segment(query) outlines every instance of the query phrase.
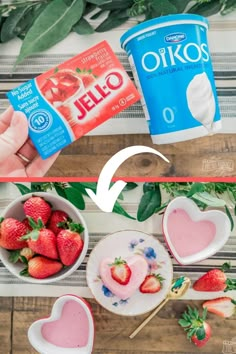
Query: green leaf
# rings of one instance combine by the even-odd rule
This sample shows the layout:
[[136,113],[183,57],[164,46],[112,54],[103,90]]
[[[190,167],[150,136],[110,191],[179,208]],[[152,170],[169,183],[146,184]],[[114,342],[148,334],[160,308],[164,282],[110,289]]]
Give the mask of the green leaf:
[[178,322],[181,327],[189,327],[191,324],[192,323],[183,319],[180,319]]
[[138,221],[144,221],[154,214],[157,208],[159,208],[161,204],[161,198],[160,189],[159,191],[155,190],[156,191],[148,191],[145,193],[143,195],[140,202],[138,207],[137,218]]
[[108,0],[87,0],[88,3],[94,4],[99,6],[108,3],[106,2],[111,2]]
[[27,194],[31,192],[31,189],[30,189],[24,185],[19,183],[14,183],[14,184],[18,189],[22,195]]
[[223,6],[222,10],[221,11],[221,15],[225,15],[231,12],[236,9],[236,1],[234,0],[225,0]]
[[173,4],[177,10],[178,14],[179,13],[185,12],[183,11],[187,8],[185,7],[193,0],[169,0],[169,2]]
[[97,32],[105,32],[115,28],[121,25],[127,21],[129,17],[126,10],[123,11],[125,12],[118,11],[110,12],[110,13],[106,19],[94,30]]
[[205,321],[207,316],[207,311],[208,313],[207,307],[204,307],[202,317],[203,321]]
[[133,0],[112,0],[114,1],[110,1],[100,6],[99,7],[104,10],[109,10],[107,11],[114,10],[127,9],[131,6],[133,5]]
[[168,0],[152,0],[151,5],[151,9],[158,13],[160,13],[161,16],[171,14],[176,14],[177,12],[177,8]]
[[148,191],[154,191],[155,189],[155,183],[153,182],[145,182],[143,185],[143,192],[146,193]]
[[10,253],[8,260],[12,263],[14,263],[14,264],[18,262],[20,257],[20,250],[16,250],[12,251],[9,251]]
[[123,192],[132,190],[138,187],[138,184],[133,182],[127,182],[126,186],[123,188]]
[[205,339],[206,335],[205,329],[204,326],[199,327],[196,331],[196,335],[198,339],[198,340],[202,340]]
[[25,15],[30,9],[31,5],[27,6],[23,6],[15,9],[11,11],[10,15],[7,18],[2,27],[1,32],[1,40],[2,42],[6,42],[12,39],[18,35],[21,31],[21,26],[19,26],[19,23]]
[[210,1],[212,2],[197,3],[190,8],[187,12],[190,13],[198,14],[203,16],[208,17],[217,13],[221,10],[222,6],[222,4],[218,1]]
[[203,193],[198,193],[193,196],[193,199],[196,200],[197,200],[207,205],[208,206],[217,207],[221,207],[225,206],[226,202],[223,200],[213,196],[210,194],[206,192],[201,192]]
[[225,210],[228,217],[230,221],[231,227],[231,232],[234,228],[234,221],[230,211],[228,207],[225,205]]
[[125,210],[120,204],[120,203],[116,201],[114,205],[113,212],[118,214],[121,215],[122,215],[130,219],[136,220],[135,219],[135,218],[128,214]]
[[28,267],[27,267],[23,269],[19,274],[22,276],[30,276],[28,272]]
[[72,221],[69,225],[69,229],[72,231],[74,231],[80,234],[84,231],[85,228],[84,228],[82,224],[78,223],[73,223]]
[[95,182],[69,182],[69,185],[78,190],[83,194],[87,196],[88,196],[87,191],[86,193],[86,188],[89,189],[90,189],[95,193],[96,193],[97,185],[97,183]]
[[85,204],[82,193],[78,190],[76,188],[70,187],[65,189],[65,193],[67,198],[72,204],[78,208],[78,209],[83,210],[85,209]]
[[51,1],[40,15],[31,28],[28,32],[23,42],[21,49],[20,54],[17,60],[16,65],[20,63],[26,57],[35,53],[39,53],[49,48],[57,43],[63,39],[68,35],[71,30],[73,26],[81,17],[83,12],[84,6],[83,0],[74,0],[70,6],[66,6],[63,0]]
[[67,199],[65,191],[65,188],[59,183],[53,183],[55,189],[58,195],[66,199]]
[[84,35],[93,34],[95,32],[93,28],[87,20],[83,18],[82,18],[74,25],[73,30],[73,31],[80,35]]
[[204,192],[205,190],[204,184],[202,183],[194,183],[194,185],[193,183],[189,192],[188,192],[186,196],[188,197],[192,197],[193,195],[197,193]]

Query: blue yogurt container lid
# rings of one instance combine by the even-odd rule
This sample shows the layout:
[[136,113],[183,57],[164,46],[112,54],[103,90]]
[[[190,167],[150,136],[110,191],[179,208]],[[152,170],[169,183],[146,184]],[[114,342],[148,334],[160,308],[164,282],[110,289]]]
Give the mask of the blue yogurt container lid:
[[139,35],[149,31],[157,28],[164,27],[177,24],[195,24],[204,25],[208,30],[209,26],[209,22],[208,19],[202,16],[193,14],[177,14],[175,15],[171,15],[163,16],[146,21],[139,24],[131,28],[122,35],[120,39],[121,46],[124,50],[126,45],[131,39],[132,39]]

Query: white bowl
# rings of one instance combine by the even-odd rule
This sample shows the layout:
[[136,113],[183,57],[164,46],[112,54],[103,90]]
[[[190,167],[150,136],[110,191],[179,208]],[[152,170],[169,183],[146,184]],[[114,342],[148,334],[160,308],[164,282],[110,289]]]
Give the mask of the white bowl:
[[57,195],[51,193],[43,192],[35,192],[23,195],[17,198],[7,206],[2,215],[3,218],[11,217],[15,218],[21,221],[25,218],[23,207],[23,202],[32,196],[39,196],[43,198],[52,205],[52,210],[62,210],[67,213],[72,220],[77,223],[81,223],[83,225],[84,229],[83,233],[81,233],[84,243],[83,249],[80,255],[74,264],[63,269],[59,272],[47,278],[42,279],[38,279],[31,277],[23,276],[19,274],[26,266],[22,263],[18,262],[14,264],[9,261],[9,253],[5,248],[0,247],[0,258],[2,262],[9,271],[23,281],[31,283],[42,284],[54,282],[63,279],[73,273],[80,265],[84,259],[86,255],[88,247],[89,236],[87,226],[84,219],[79,211],[75,206],[65,199]]
[[[199,262],[213,255],[221,249],[227,241],[230,235],[231,227],[228,216],[223,211],[215,210],[201,211],[195,203],[194,201],[186,197],[177,197],[170,202],[167,207],[163,216],[163,231],[166,242],[172,254],[178,263],[182,265],[186,265]],[[209,221],[215,225],[215,234],[210,243],[203,248],[198,247],[198,251],[191,250],[190,254],[184,256],[179,254],[176,249],[177,248],[172,239],[168,227],[168,220],[171,213],[177,209],[183,209],[188,215],[191,220],[189,224],[193,229],[197,222]],[[181,244],[187,247],[202,243],[202,246],[205,242],[203,234],[197,234],[190,229],[189,234],[192,239],[185,240],[187,241],[182,240]],[[180,239],[182,235],[178,235]],[[196,240],[192,238],[196,236]]]
[[[41,319],[36,321],[29,327],[28,336],[29,341],[36,351],[43,354],[88,354],[92,353],[94,338],[94,324],[92,312],[89,304],[83,299],[74,295],[63,295],[54,303],[50,317]],[[43,326],[50,326],[49,330],[54,336],[59,330],[60,342],[68,342],[69,338],[75,336],[75,332],[78,333],[78,337],[76,334],[76,341],[80,342],[80,347],[66,348],[64,343],[64,347],[60,346],[58,342],[50,343],[43,335]],[[81,307],[76,310],[70,304],[71,308],[67,308],[67,312],[63,310],[67,302],[74,302],[74,305]],[[85,336],[86,335],[87,342],[84,344]],[[49,333],[47,337],[50,337]]]

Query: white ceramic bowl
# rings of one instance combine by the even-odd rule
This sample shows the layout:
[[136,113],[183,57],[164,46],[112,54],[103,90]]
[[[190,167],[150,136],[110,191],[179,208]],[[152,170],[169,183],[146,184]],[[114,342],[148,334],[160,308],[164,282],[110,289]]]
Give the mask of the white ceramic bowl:
[[54,282],[61,280],[73,273],[80,265],[84,259],[86,255],[88,247],[89,236],[87,226],[84,219],[79,211],[75,206],[65,199],[57,195],[51,193],[43,192],[36,192],[23,195],[17,198],[12,202],[6,208],[1,216],[5,218],[10,217],[16,218],[21,221],[25,218],[23,207],[23,202],[33,195],[42,197],[48,202],[52,205],[52,210],[62,210],[67,213],[72,220],[77,223],[81,223],[85,229],[81,235],[84,241],[84,246],[82,251],[80,255],[74,264],[63,269],[59,272],[47,278],[42,279],[38,279],[31,277],[22,276],[19,274],[26,266],[22,263],[18,262],[14,264],[9,261],[9,252],[6,250],[0,247],[0,258],[2,262],[9,271],[23,281],[31,283],[42,284]]
[[[63,295],[54,303],[50,317],[41,319],[34,322],[30,327],[28,331],[28,339],[31,344],[40,354],[88,354],[92,353],[94,338],[94,331],[95,333],[93,316],[91,310],[90,305],[83,299],[74,295]],[[43,326],[50,326],[49,331],[53,334],[54,338],[60,336],[59,341],[67,343],[70,337],[74,337],[75,333],[79,333],[76,336],[76,340],[80,347],[68,348],[60,346],[58,342],[50,343],[43,335]],[[72,306],[77,306],[77,310],[71,307],[66,309],[64,307],[68,302],[72,303]],[[85,344],[85,336],[87,340]],[[48,334],[49,338],[50,334]]]
[[[227,241],[230,235],[231,229],[230,222],[228,216],[224,212],[217,210],[213,210],[201,211],[195,203],[194,201],[186,197],[177,197],[170,202],[167,207],[163,216],[163,231],[166,242],[172,254],[178,263],[182,265],[186,265],[196,263],[208,258],[213,255],[221,249]],[[195,252],[192,249],[191,254],[186,256],[182,256],[177,252],[176,247],[170,234],[168,226],[168,220],[171,213],[177,209],[181,209],[185,211],[188,215],[192,222],[190,222],[192,229],[196,225],[194,224],[203,221],[209,221],[215,225],[215,233],[214,237],[210,243],[204,248]],[[201,238],[205,235],[193,233],[197,236],[195,240],[189,238],[186,242],[181,243],[186,247],[194,247],[191,245],[201,242]],[[191,230],[189,232],[190,237],[193,237]]]

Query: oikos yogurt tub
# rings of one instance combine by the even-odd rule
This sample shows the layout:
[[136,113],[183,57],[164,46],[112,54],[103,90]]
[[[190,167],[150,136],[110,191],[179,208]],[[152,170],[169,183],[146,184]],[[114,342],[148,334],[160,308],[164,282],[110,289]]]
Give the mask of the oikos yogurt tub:
[[149,128],[153,143],[160,144],[172,143],[191,139],[214,133],[221,129],[221,120],[210,54],[207,41],[208,23],[207,19],[198,15],[183,14],[165,16],[142,23],[128,30],[121,38],[121,46],[126,50],[135,80],[142,96],[141,100]]

